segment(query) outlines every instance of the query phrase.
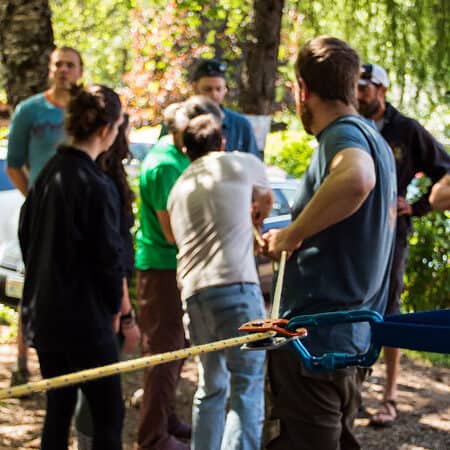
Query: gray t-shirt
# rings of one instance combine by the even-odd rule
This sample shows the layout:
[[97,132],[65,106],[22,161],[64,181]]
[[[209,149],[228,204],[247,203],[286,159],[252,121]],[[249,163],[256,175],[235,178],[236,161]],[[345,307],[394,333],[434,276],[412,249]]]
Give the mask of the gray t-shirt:
[[173,233],[179,250],[177,258],[177,277],[182,299],[186,299],[202,289],[213,286],[219,286],[242,282],[259,283],[253,253],[253,239],[251,218],[250,214],[253,188],[258,187],[270,189],[264,166],[255,156],[240,152],[212,152],[194,161],[176,182],[169,196],[168,205]]
[[[318,136],[319,145],[301,182],[293,208],[293,218],[297,217],[328,175],[331,161],[338,152],[347,148],[358,148],[370,154],[375,162],[376,184],[358,211],[346,219],[308,238],[287,262],[281,309],[282,317],[336,311],[367,308],[384,313],[387,297],[391,256],[396,214],[396,184],[395,163],[390,148],[374,127],[373,123],[355,116],[344,116],[328,125]],[[358,353],[364,350],[368,344],[369,332],[367,324],[349,324],[310,330],[308,338],[304,342],[311,353],[316,354],[332,351],[342,351],[348,353]]]

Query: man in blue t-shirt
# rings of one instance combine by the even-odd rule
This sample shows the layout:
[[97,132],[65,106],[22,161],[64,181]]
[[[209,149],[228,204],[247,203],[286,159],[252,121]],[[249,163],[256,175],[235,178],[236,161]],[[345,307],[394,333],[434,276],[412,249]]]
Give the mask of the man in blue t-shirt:
[[83,67],[81,56],[78,51],[70,47],[62,47],[54,50],[51,54],[49,62],[49,76],[50,88],[44,92],[35,95],[18,104],[11,121],[8,137],[7,172],[13,184],[26,196],[29,188],[34,182],[43,167],[56,152],[56,147],[64,140],[64,110],[70,99],[70,88],[81,78]]
[[[297,108],[306,131],[316,136],[319,145],[302,180],[293,208],[293,223],[283,230],[272,230],[264,235],[269,255],[278,258],[283,250],[292,253],[287,261],[280,317],[288,318],[298,315],[367,308],[383,313],[386,305],[390,265],[395,227],[396,203],[395,163],[388,146],[370,122],[359,117],[356,108],[356,87],[359,75],[359,56],[347,43],[328,36],[322,36],[307,42],[300,51],[296,64],[297,87],[296,92]],[[359,445],[352,433],[353,420],[360,404],[361,386],[365,373],[365,369],[355,368],[310,373],[288,350],[278,350],[269,354],[269,375],[274,398],[274,411],[281,424],[280,435],[268,445],[269,450],[318,448],[324,450],[340,448],[359,449]],[[367,324],[346,324],[332,327],[312,329],[304,343],[314,356],[327,352],[360,353],[368,347],[370,330]]]
[[253,130],[249,121],[243,115],[222,106],[227,90],[225,75],[226,69],[225,64],[213,59],[200,59],[195,66],[191,76],[192,84],[195,94],[208,97],[215,102],[219,104],[224,114],[222,130],[226,140],[225,147],[225,151],[239,151],[251,153],[261,159],[261,153],[257,146]]
[[[16,108],[10,124],[8,138],[7,161],[7,173],[15,187],[26,197],[29,189],[49,159],[55,155],[57,147],[64,139],[64,110],[70,99],[70,88],[82,77],[83,65],[81,56],[78,51],[70,47],[62,47],[56,49],[51,53],[49,63],[49,89],[44,92],[35,95],[19,103]],[[19,322],[18,339],[18,357],[17,370],[13,371],[11,385],[26,383],[28,379],[27,358],[27,348],[22,341],[20,324]]]

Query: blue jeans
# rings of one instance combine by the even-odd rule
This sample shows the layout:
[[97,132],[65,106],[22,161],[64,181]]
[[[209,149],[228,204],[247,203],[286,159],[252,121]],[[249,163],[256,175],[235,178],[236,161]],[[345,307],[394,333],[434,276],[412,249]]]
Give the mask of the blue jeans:
[[[191,450],[260,450],[261,444],[262,425],[264,416],[264,370],[265,352],[261,351],[242,352],[238,347],[200,355],[198,388],[194,397],[193,412],[193,435],[191,441]],[[248,321],[265,317],[263,298],[258,284],[239,283],[220,287],[207,288],[187,299],[187,309],[190,319],[189,329],[192,343],[196,345],[238,336],[238,327]],[[229,395],[229,410],[226,414],[227,399]]]

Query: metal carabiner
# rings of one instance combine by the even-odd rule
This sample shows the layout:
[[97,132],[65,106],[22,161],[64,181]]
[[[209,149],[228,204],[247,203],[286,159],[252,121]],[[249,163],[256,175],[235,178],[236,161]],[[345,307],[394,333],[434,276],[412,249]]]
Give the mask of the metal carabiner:
[[[301,360],[305,368],[313,371],[322,370],[333,370],[355,366],[364,367],[368,367],[375,363],[381,351],[381,345],[371,341],[368,349],[363,354],[348,354],[336,352],[325,353],[323,356],[312,356],[305,347],[299,340],[290,342],[290,346]],[[303,326],[308,328],[341,324],[345,323],[368,322],[371,326],[375,323],[383,322],[383,318],[379,313],[369,310],[353,310],[349,311],[342,311],[292,317],[286,327],[289,330],[294,330]]]
[[239,329],[239,331],[252,333],[270,331],[274,331],[278,334],[273,337],[251,343],[245,344],[240,349],[246,351],[255,350],[274,350],[296,339],[307,336],[307,330],[303,328],[289,330],[285,329],[289,321],[286,319],[257,319],[243,324]]

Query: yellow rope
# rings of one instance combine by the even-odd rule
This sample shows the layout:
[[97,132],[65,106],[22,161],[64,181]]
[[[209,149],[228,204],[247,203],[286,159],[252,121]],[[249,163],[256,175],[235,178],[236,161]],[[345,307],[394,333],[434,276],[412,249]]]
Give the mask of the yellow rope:
[[0,400],[5,398],[18,397],[25,395],[76,384],[108,376],[125,373],[138,370],[147,367],[162,364],[192,356],[220,350],[272,337],[277,333],[273,331],[250,334],[242,336],[218,341],[197,346],[166,353],[139,358],[85,370],[22,385],[0,389]]
[[[2,389],[0,389],[0,400],[3,399],[22,396],[76,384],[100,378],[139,370],[150,366],[154,366],[193,356],[236,346],[273,337],[278,333],[272,331],[255,333],[210,343],[166,353],[144,357],[112,364],[63,375],[26,384]],[[272,310],[272,318],[278,315],[284,271],[284,265],[286,258],[286,252],[282,252],[281,262],[274,299],[274,304]],[[265,244],[255,227],[253,227],[253,232],[255,237],[260,245]]]

